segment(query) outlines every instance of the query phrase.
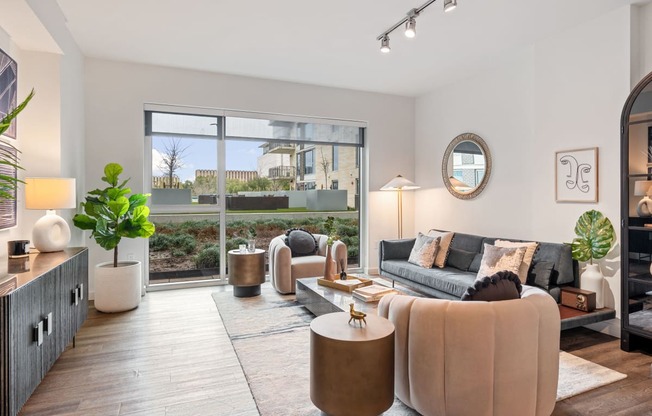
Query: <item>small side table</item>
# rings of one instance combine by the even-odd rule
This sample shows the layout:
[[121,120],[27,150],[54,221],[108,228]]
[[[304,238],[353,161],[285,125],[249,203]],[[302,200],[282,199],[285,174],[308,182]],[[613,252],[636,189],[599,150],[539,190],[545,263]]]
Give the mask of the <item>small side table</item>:
[[348,324],[350,313],[340,312],[326,314],[315,318],[310,324],[310,397],[315,406],[327,414],[334,416],[354,415],[361,416],[377,416],[392,406],[394,399],[394,325],[385,318],[374,315],[366,316],[367,325],[363,326]]
[[264,255],[265,251],[261,249],[256,249],[253,253],[247,251],[241,254],[240,250],[231,250],[228,252],[229,276],[228,283],[234,286],[234,296],[239,297],[250,297],[260,295],[261,291],[260,285],[265,282]]

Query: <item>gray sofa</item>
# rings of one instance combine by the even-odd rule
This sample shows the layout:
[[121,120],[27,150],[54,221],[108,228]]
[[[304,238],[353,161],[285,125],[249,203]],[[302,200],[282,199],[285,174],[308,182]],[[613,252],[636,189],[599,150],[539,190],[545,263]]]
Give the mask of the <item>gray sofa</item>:
[[[465,255],[473,258],[468,270],[461,270],[448,264],[443,268],[434,267],[430,269],[423,268],[407,261],[416,239],[388,240],[381,240],[379,250],[379,261],[380,275],[413,288],[418,291],[430,296],[443,299],[460,299],[468,287],[474,283],[481,262],[484,243],[491,244],[499,238],[492,238],[461,233],[455,233],[450,247]],[[566,286],[579,286],[578,262],[572,259],[570,247],[564,244],[556,243],[546,243],[540,242],[533,260],[533,267],[539,262],[553,263],[549,281],[545,284],[536,281],[531,269],[526,284],[532,286],[538,286],[546,290],[559,304],[561,287]],[[500,240],[518,241],[522,240],[502,239]]]

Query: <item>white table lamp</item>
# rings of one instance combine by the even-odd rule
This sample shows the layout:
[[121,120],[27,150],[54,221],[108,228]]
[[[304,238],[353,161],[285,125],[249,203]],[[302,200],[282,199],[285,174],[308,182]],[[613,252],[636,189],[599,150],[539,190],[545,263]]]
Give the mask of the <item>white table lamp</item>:
[[636,210],[639,217],[648,217],[652,216],[652,201],[649,197],[652,192],[652,181],[636,181],[635,183],[634,196],[644,196],[638,204]]
[[405,178],[400,175],[398,175],[382,187],[381,186],[380,190],[385,191],[394,190],[398,191],[398,238],[402,238],[402,191],[407,190],[413,190],[421,188],[411,181]]
[[64,219],[56,214],[55,209],[71,209],[76,207],[76,178],[25,178],[25,203],[27,209],[46,210],[46,214],[35,223],[32,235],[32,243],[39,252],[51,252],[60,251],[67,247],[71,237],[70,227]]

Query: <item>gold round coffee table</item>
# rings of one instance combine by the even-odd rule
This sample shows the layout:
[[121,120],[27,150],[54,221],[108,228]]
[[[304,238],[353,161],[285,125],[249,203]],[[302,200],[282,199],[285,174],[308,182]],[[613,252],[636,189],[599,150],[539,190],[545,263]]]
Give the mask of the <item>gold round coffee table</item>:
[[394,325],[386,319],[375,315],[366,316],[367,325],[349,324],[350,314],[341,312],[323,315],[314,319],[310,326],[310,397],[315,406],[329,415],[336,416],[354,415],[359,416],[377,416],[392,406],[394,399]]

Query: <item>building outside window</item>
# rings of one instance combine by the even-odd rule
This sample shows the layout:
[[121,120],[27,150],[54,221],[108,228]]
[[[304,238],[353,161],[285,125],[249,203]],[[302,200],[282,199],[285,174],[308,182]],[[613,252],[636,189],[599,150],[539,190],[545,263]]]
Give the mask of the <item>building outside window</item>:
[[339,160],[338,156],[339,152],[339,147],[333,144],[332,149],[332,170],[336,172],[339,168]]
[[333,180],[331,185],[331,189],[334,190],[338,190],[339,188],[339,181],[337,180]]

